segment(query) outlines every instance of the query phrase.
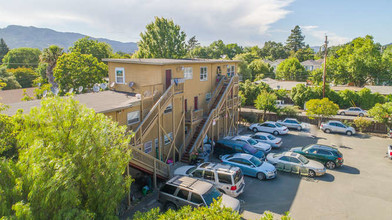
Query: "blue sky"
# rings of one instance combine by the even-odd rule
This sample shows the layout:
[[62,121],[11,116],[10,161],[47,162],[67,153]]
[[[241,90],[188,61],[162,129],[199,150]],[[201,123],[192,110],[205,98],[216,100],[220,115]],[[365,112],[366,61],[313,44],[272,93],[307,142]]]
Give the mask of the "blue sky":
[[0,28],[11,24],[29,26],[44,27],[66,32],[76,32],[96,37],[102,37],[125,42],[138,42],[140,32],[144,31],[146,24],[151,22],[155,15],[173,19],[190,37],[194,35],[204,46],[215,40],[221,39],[226,43],[236,42],[243,46],[258,45],[262,46],[267,39],[284,43],[292,28],[296,25],[300,25],[306,38],[305,42],[312,46],[323,44],[324,35],[328,34],[331,46],[347,42],[356,37],[368,34],[373,35],[376,41],[385,44],[392,42],[390,38],[392,30],[391,26],[392,16],[392,1],[382,0],[367,1],[361,0],[223,0],[115,0],[108,1],[98,0],[37,0],[33,1],[15,0],[0,5]]

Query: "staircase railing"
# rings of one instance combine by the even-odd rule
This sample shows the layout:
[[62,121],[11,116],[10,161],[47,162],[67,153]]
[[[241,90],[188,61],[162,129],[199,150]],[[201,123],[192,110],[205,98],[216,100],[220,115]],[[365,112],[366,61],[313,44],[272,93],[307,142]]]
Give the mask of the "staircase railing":
[[153,173],[155,172],[158,175],[164,178],[169,178],[170,176],[170,166],[167,164],[144,152],[138,149],[134,148],[133,150],[132,148],[132,159],[130,163],[140,168],[150,172]]
[[235,83],[238,83],[238,75],[234,75],[236,76],[232,77],[229,83],[221,97],[216,107],[212,110],[211,111],[205,123],[202,128],[202,129],[192,147],[189,153],[193,152],[195,149],[202,145],[202,141],[203,141],[206,134],[207,134],[208,130],[212,123],[212,122],[216,115],[220,114],[219,113],[220,108],[223,106],[224,102],[224,101]]
[[207,106],[207,109],[210,110],[211,110],[211,108],[221,90],[224,85],[225,80],[226,82],[226,77],[221,77],[221,78],[217,86],[214,91],[210,100]]

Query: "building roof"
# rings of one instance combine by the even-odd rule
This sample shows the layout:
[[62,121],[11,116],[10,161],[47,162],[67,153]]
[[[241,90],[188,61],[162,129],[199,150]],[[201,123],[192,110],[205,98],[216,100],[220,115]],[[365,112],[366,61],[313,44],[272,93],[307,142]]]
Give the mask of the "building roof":
[[361,90],[362,89],[364,88],[360,87],[352,86],[339,85],[337,86],[331,86],[330,89],[339,92],[337,91],[342,91],[347,89],[353,91],[357,92]]
[[272,89],[276,90],[278,89],[282,89],[286,90],[291,91],[293,87],[294,87],[298,84],[302,84],[306,85],[306,82],[290,81],[285,81],[277,80],[269,78],[265,78],[255,82],[257,84],[261,84],[259,83],[263,82],[269,85]]
[[34,91],[36,88],[37,87],[32,87],[30,88],[19,89],[5,90],[0,90],[0,103],[8,104],[20,102],[23,100],[20,100],[24,97],[23,94],[23,90],[26,89],[26,91],[27,95],[33,98],[35,97],[34,95]]
[[278,65],[283,61],[285,60],[283,59],[278,59],[273,61],[267,60],[263,60],[264,62],[270,64],[271,66],[274,65]]
[[322,65],[323,61],[323,59],[318,59],[320,60],[307,60],[300,63],[304,66],[309,66],[314,65],[312,66]]
[[230,60],[210,59],[104,59],[102,60],[107,62],[124,63],[138,64],[157,65],[163,65],[180,64],[184,64],[203,63],[226,63],[241,62],[237,60]]
[[[129,93],[113,91],[108,90],[96,93],[88,93],[77,95],[75,95],[75,99],[87,107],[94,109],[98,113],[104,113],[116,111],[131,107],[131,106],[138,105],[140,101],[134,93]],[[8,104],[9,108],[1,113],[11,116],[16,113],[18,109],[22,109],[24,114],[28,114],[33,107],[40,107],[41,100],[34,100],[28,101]]]
[[392,86],[364,86],[369,89],[370,89],[372,93],[376,93],[377,92],[383,95],[387,95],[392,94]]

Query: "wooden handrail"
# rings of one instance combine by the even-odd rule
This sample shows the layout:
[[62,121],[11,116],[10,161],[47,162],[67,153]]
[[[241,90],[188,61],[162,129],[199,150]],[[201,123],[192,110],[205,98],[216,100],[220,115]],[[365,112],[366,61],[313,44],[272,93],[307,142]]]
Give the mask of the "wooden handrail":
[[212,96],[208,104],[207,109],[210,110],[211,110],[211,108],[223,86],[225,81],[226,81],[226,77],[224,75],[220,80],[217,86],[214,91]]
[[157,174],[164,177],[169,178],[170,174],[170,166],[167,164],[144,152],[136,148],[132,148],[132,158],[131,163],[139,164],[143,165],[142,167],[152,172],[154,172],[155,169],[157,173]]

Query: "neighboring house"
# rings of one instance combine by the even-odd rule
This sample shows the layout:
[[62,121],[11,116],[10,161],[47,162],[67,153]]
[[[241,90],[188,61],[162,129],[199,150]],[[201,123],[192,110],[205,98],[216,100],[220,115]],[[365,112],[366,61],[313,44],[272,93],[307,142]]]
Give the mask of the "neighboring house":
[[272,67],[273,67],[273,70],[275,74],[276,72],[277,67],[282,61],[283,63],[284,59],[278,59],[273,61],[267,60],[263,60],[264,62],[268,64]]
[[368,85],[364,87],[349,86],[341,85],[339,86],[331,86],[331,89],[337,92],[340,91],[348,89],[349,90],[353,91],[358,92],[364,88],[368,88],[372,93],[378,93],[382,95],[387,95],[392,94],[392,86],[370,86]]
[[300,63],[304,66],[305,70],[310,71],[311,71],[322,68],[323,60],[324,59],[321,59],[317,60],[307,60]]
[[299,84],[303,84],[306,85],[306,82],[290,81],[277,80],[269,78],[265,78],[258,81],[255,81],[256,84],[258,84],[261,82],[263,82],[269,85],[272,89],[276,90],[283,89],[289,91],[291,91],[293,87],[294,87]]
[[16,89],[8,90],[0,90],[0,103],[7,104],[21,102],[23,97],[24,97],[23,92],[23,90],[26,90],[26,93],[29,97],[34,98],[35,98],[34,93],[34,89],[35,91],[36,87],[31,87],[33,88]]
[[[157,177],[168,178],[170,169],[168,163],[180,161],[187,162],[191,159],[192,153],[204,149],[204,140],[207,136],[213,140],[216,140],[230,134],[235,134],[238,129],[238,111],[240,103],[238,94],[239,88],[237,70],[238,61],[226,60],[189,59],[103,59],[108,63],[109,77],[109,91],[82,94],[74,96],[80,103],[110,117],[121,125],[127,125],[130,130],[135,131],[131,142],[133,158],[130,164],[134,167],[154,175],[154,184]],[[26,114],[32,108],[40,105],[40,99],[31,101],[11,104],[5,114],[14,115],[17,109],[22,108]]]

